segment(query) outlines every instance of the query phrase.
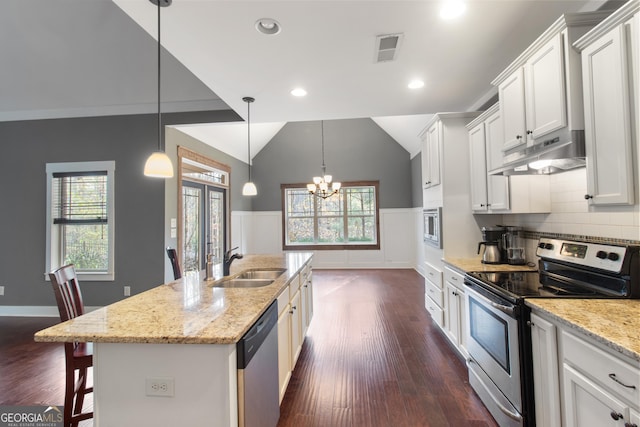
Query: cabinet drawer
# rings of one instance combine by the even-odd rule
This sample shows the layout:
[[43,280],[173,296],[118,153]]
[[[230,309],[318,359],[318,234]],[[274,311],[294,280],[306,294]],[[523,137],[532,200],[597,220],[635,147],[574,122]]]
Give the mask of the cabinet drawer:
[[445,267],[445,280],[460,289],[464,289],[464,275],[460,273],[449,267]]
[[287,307],[290,301],[290,293],[289,286],[287,286],[281,293],[278,297],[277,300],[278,313],[281,314]]
[[442,289],[442,271],[430,264],[425,262],[426,278],[430,281],[437,286]]
[[294,296],[298,291],[300,287],[301,276],[302,275],[298,274],[297,275],[293,277],[289,284],[289,296],[292,300]]
[[582,372],[630,403],[640,409],[640,369],[632,366],[624,361],[563,330],[562,337],[565,363],[572,365]]
[[426,279],[425,282],[425,293],[440,307],[442,307],[444,303],[444,293],[442,289],[433,284],[430,280]]
[[444,313],[442,309],[436,305],[434,301],[427,295],[425,293],[425,307],[430,314],[432,318],[437,325],[442,328],[444,321]]

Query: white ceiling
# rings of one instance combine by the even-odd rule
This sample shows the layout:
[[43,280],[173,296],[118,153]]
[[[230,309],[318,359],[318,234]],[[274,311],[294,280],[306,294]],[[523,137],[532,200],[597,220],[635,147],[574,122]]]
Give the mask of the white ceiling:
[[[251,106],[252,156],[288,121],[322,120],[371,117],[414,156],[421,147],[417,136],[433,113],[447,111],[468,111],[479,107],[496,92],[489,82],[562,13],[595,10],[605,2],[601,0],[467,0],[467,13],[455,21],[443,22],[437,15],[444,0],[280,0],[175,0],[170,7],[162,9],[162,44],[178,61],[163,61],[163,76],[168,62],[169,76],[185,67],[201,81],[162,89],[173,107],[222,109],[230,107],[246,118],[245,95],[257,98]],[[3,65],[0,69],[0,120],[76,115],[105,114],[99,109],[128,112],[153,111],[155,68],[156,8],[147,0],[58,0],[54,2],[35,0],[3,0],[3,12],[0,16],[0,49]],[[229,125],[195,126],[184,131],[246,162],[246,123]],[[376,35],[402,32],[404,37],[394,62],[374,63]],[[278,35],[266,36],[255,31],[255,21],[266,17],[276,19],[283,28]],[[426,85],[420,90],[409,90],[406,83],[412,78],[422,78]],[[309,91],[305,98],[295,98],[288,92],[298,85]],[[133,78],[138,70],[144,70],[145,80]],[[144,57],[144,68],[138,63]]]

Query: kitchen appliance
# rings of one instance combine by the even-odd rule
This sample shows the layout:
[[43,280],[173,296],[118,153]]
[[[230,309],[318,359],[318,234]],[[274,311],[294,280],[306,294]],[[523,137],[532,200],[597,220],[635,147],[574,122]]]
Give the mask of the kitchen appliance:
[[480,254],[480,250],[482,246],[484,246],[484,250],[482,254],[481,262],[487,264],[502,264],[502,252],[500,248],[500,242],[496,241],[486,241],[484,242],[478,242],[478,254]]
[[487,264],[502,264],[505,260],[505,256],[503,248],[503,243],[504,228],[500,226],[494,227],[481,227],[483,241],[478,243],[478,254],[480,254],[481,247],[484,246],[481,262]]
[[586,166],[586,154],[584,130],[570,130],[566,127],[534,140],[528,140],[527,145],[520,145],[504,152],[503,165],[497,169],[489,171],[489,175],[504,175],[504,176],[529,174],[551,174]]
[[279,403],[278,351],[277,320],[278,316],[277,301],[274,301],[237,344],[238,394],[238,419],[240,427],[276,427],[280,416]]
[[526,263],[525,256],[525,242],[522,234],[522,230],[518,227],[509,226],[505,227],[505,231],[502,237],[504,252],[504,259],[508,264],[517,265],[523,265]]
[[430,209],[424,209],[423,212],[424,231],[423,238],[424,242],[437,248],[442,248],[442,231],[441,227],[442,207]]
[[465,293],[467,312],[467,347],[469,354],[467,362],[470,383],[501,427],[510,426],[535,426],[535,410],[531,353],[530,309],[525,305],[525,298],[629,298],[640,299],[640,246],[623,246],[541,238],[536,251],[539,271],[499,272],[470,272],[465,275]]

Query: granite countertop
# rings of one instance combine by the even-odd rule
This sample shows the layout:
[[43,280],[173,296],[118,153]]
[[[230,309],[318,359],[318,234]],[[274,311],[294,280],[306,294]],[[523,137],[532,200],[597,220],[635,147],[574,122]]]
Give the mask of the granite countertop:
[[487,272],[510,271],[537,271],[537,265],[530,266],[526,265],[492,264],[485,264],[481,262],[481,257],[475,258],[444,258],[443,261],[453,267],[465,272]]
[[[45,342],[152,343],[197,344],[232,344],[237,342],[276,298],[311,257],[313,253],[288,253],[280,255],[247,255],[231,264],[231,275],[236,275],[245,270],[283,268],[288,269],[270,285],[258,288],[225,288],[213,286],[215,282],[202,280],[198,273],[186,274],[183,278],[157,287],[36,333],[35,340]],[[218,271],[217,277],[222,277]]]
[[576,331],[586,335],[614,350],[640,362],[640,300],[602,299],[529,298],[525,301],[527,305],[549,316],[560,323]]

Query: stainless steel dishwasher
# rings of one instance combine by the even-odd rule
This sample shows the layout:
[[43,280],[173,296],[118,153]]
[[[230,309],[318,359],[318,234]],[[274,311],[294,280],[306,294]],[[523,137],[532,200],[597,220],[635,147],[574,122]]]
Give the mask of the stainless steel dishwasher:
[[276,300],[271,305],[242,338],[237,344],[238,390],[239,427],[276,427],[280,415],[279,404],[278,349],[277,324],[278,313]]

